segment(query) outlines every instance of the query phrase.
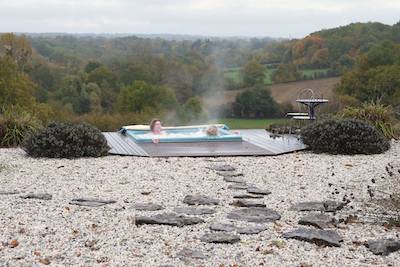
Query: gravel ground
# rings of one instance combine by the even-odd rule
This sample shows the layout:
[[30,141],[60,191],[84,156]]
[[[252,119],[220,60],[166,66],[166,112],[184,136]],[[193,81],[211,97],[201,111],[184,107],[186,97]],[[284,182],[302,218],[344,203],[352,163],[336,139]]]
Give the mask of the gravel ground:
[[[399,237],[399,229],[388,229],[376,222],[380,207],[371,202],[367,186],[382,187],[389,180],[400,179],[400,142],[393,142],[391,150],[381,155],[334,156],[304,152],[272,157],[192,158],[172,158],[164,159],[110,156],[96,159],[31,159],[21,149],[0,149],[0,191],[18,191],[18,194],[0,194],[0,266],[172,266],[389,266],[400,266],[400,251],[386,256],[375,256],[362,243],[370,239]],[[228,222],[226,214],[236,208],[230,205],[235,190],[228,189],[228,183],[214,171],[206,167],[223,163],[236,167],[248,182],[273,193],[265,197],[265,205],[281,214],[281,219],[275,223],[267,223],[268,230],[255,235],[241,235],[241,241],[234,244],[211,244],[202,242],[198,239],[205,233],[210,232],[208,228],[212,222]],[[354,198],[346,207],[335,215],[338,219],[353,215],[359,216],[357,222],[339,225],[336,231],[345,239],[340,247],[320,247],[312,243],[282,238],[283,233],[296,228],[302,213],[288,209],[292,204],[303,201],[341,200],[346,194],[350,199],[351,193]],[[206,223],[182,227],[152,225],[135,226],[135,215],[150,215],[171,211],[178,206],[186,206],[182,201],[186,195],[199,193],[219,199],[221,203],[216,208],[217,214],[200,216]],[[89,197],[113,200],[117,203],[98,207],[84,207],[68,204],[71,200],[79,197]],[[175,256],[185,247],[201,251],[206,255],[205,259],[179,259]],[[162,211],[136,211],[132,205],[144,202],[152,202],[167,207]],[[52,200],[24,199],[20,197],[28,193],[48,193],[52,195]],[[388,175],[386,168],[389,164],[395,167],[395,175]],[[395,187],[386,187],[385,191],[395,190]],[[243,223],[233,222],[239,226]]]

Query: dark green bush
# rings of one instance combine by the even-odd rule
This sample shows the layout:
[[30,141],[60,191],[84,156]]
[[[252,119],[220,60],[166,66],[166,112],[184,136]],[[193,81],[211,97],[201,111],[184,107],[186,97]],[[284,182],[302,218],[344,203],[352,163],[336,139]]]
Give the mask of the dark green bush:
[[88,124],[52,123],[46,128],[30,135],[24,142],[23,148],[28,155],[35,157],[64,158],[94,157],[106,156],[109,149],[106,139],[99,129]]
[[390,148],[390,143],[375,127],[362,121],[351,119],[343,119],[339,120],[329,120],[312,123],[301,130],[301,138],[304,144],[308,145],[311,150],[318,153],[324,152],[334,154],[376,154],[384,152]]

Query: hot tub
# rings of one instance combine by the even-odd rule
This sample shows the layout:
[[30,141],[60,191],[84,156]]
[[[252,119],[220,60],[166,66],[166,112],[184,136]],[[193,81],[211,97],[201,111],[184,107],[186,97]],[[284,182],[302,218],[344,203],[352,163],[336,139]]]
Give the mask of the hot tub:
[[213,136],[207,135],[206,131],[209,125],[186,126],[180,127],[164,127],[161,135],[154,135],[150,130],[148,126],[140,125],[130,126],[126,126],[122,127],[121,131],[129,136],[137,143],[152,143],[154,139],[158,139],[160,143],[168,143],[191,142],[214,142],[216,141],[221,142],[225,141],[232,142],[242,142],[242,136],[238,134],[231,133],[228,127],[225,125],[218,124],[220,125],[216,125],[218,129],[218,136]]

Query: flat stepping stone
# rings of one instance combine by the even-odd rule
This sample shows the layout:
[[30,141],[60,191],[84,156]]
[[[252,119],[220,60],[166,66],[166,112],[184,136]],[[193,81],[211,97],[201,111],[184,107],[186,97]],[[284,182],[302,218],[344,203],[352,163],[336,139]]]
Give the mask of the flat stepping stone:
[[290,208],[291,210],[300,211],[315,211],[330,212],[334,212],[343,208],[346,204],[345,202],[327,201],[318,202],[316,201],[312,201],[310,202],[301,202],[294,205]]
[[264,231],[267,230],[267,227],[260,225],[255,225],[257,226],[252,226],[238,227],[236,228],[236,232],[240,234],[249,234],[247,235],[259,234],[259,233]]
[[189,258],[196,259],[205,259],[206,257],[203,253],[202,251],[190,249],[189,248],[185,248],[178,252],[176,256],[176,257],[182,260],[185,260]]
[[104,206],[104,205],[116,203],[116,201],[112,200],[106,200],[90,198],[80,198],[76,199],[72,199],[69,203],[69,204],[74,205],[92,207],[97,207]]
[[140,211],[156,211],[164,209],[165,208],[161,205],[152,203],[138,203],[134,205],[133,208]]
[[219,204],[219,200],[203,195],[188,195],[184,197],[183,203],[190,205],[217,205]]
[[240,234],[257,234],[267,229],[268,228],[262,225],[247,226],[241,227],[236,227],[235,225],[226,223],[220,223],[216,222],[209,226],[210,230],[216,231],[227,232],[231,232],[235,231]]
[[236,169],[236,168],[230,165],[226,164],[222,164],[218,165],[215,165],[208,167],[210,169],[218,172],[235,171]]
[[221,232],[211,232],[213,233],[208,233],[202,236],[200,239],[202,242],[211,243],[223,243],[232,244],[240,241],[240,236],[231,233]]
[[47,193],[32,193],[22,196],[21,197],[21,198],[26,199],[31,199],[46,200],[50,200],[52,199],[52,195]]
[[267,190],[258,188],[259,187],[257,187],[252,186],[247,188],[247,192],[252,194],[267,195],[271,194],[271,192]]
[[336,232],[332,230],[325,230],[306,228],[299,228],[292,231],[283,234],[283,237],[287,239],[295,239],[308,242],[313,243],[319,246],[332,246],[339,247],[342,245],[339,243],[343,241],[342,237]]
[[228,219],[251,222],[260,223],[264,223],[273,222],[280,219],[281,217],[277,212],[271,209],[266,208],[262,208],[252,207],[253,208],[248,208],[238,209],[231,211],[227,216]]
[[175,209],[174,207],[174,212],[182,214],[193,215],[203,215],[214,214],[215,212],[215,210],[210,208],[205,208],[187,207],[176,207]]
[[258,202],[250,200],[244,199],[238,199],[231,203],[231,205],[238,207],[266,207],[266,205],[262,202]]
[[136,216],[135,219],[135,224],[137,225],[150,224],[165,225],[182,227],[188,225],[192,225],[202,223],[204,223],[204,220],[200,218],[196,217],[192,217],[183,215],[179,215],[174,213],[162,213],[164,214],[159,214],[152,216]]
[[210,225],[210,230],[216,231],[231,232],[236,230],[236,228],[233,224],[223,223],[218,223],[218,222]]
[[226,182],[232,183],[245,184],[246,182],[245,180],[240,177],[232,176],[224,176],[223,180]]
[[260,199],[264,197],[263,195],[259,195],[246,193],[237,193],[235,194],[234,194],[233,198],[242,199],[248,198],[253,199]]
[[246,190],[248,187],[249,186],[244,183],[232,183],[234,184],[230,184],[228,187],[228,189],[239,190]]
[[225,177],[244,177],[244,174],[243,173],[239,173],[230,171],[227,171],[223,172],[217,172],[217,176],[218,175]]
[[336,220],[334,217],[324,214],[310,214],[301,218],[298,223],[302,225],[308,225],[316,227],[322,229],[327,228],[331,228],[336,226]]
[[400,250],[400,239],[397,240],[393,239],[382,239],[378,240],[369,240],[365,245],[373,254],[386,256],[393,252]]
[[12,195],[19,194],[20,192],[16,190],[10,191],[8,191],[0,190],[0,195]]

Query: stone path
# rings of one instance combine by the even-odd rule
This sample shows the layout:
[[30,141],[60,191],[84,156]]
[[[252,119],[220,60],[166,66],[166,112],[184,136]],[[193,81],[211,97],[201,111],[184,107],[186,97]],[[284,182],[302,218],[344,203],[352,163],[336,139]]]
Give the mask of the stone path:
[[[166,207],[160,204],[149,202],[138,202],[131,205],[134,210],[140,212],[145,212],[146,216],[138,215],[134,216],[134,224],[141,227],[145,225],[163,225],[179,227],[188,227],[200,224],[205,224],[205,231],[197,239],[204,243],[233,244],[241,241],[243,235],[252,235],[249,239],[272,227],[276,227],[275,223],[281,219],[281,213],[285,210],[276,211],[268,207],[268,196],[274,193],[265,188],[261,188],[253,184],[247,184],[245,174],[236,171],[236,167],[225,164],[209,166],[209,169],[213,171],[227,184],[227,188],[232,196],[232,202],[224,204],[217,198],[213,196],[194,194],[186,195],[172,211],[165,211]],[[335,218],[337,212],[341,211],[349,202],[345,201],[340,202],[329,200],[325,201],[311,201],[294,203],[289,210],[300,213],[301,217],[291,230],[282,232],[281,237],[285,239],[293,239],[314,244],[318,246],[339,247],[343,244],[343,238],[336,230],[342,221]],[[393,252],[400,250],[400,239],[378,239],[369,241],[364,244],[374,255],[388,255]],[[68,204],[94,208],[116,203],[114,200],[91,198],[78,198],[70,200]],[[200,260],[207,260],[207,252],[190,248],[184,248],[174,256],[188,263],[191,259]],[[31,193],[23,195],[17,190],[0,191],[0,195],[19,195],[22,199],[45,200],[52,200],[52,195],[48,193]],[[209,218],[220,211],[222,207],[231,207],[224,215],[227,221],[210,221]],[[152,191],[142,191],[143,197],[149,195]]]

